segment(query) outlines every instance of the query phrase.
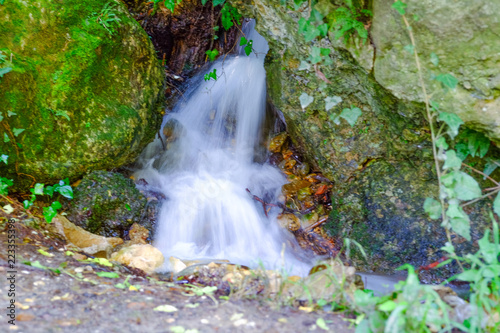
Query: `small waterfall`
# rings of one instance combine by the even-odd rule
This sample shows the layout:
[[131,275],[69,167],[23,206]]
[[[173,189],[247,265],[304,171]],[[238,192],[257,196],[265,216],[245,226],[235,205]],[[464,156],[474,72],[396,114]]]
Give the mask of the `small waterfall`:
[[281,209],[273,208],[266,216],[260,203],[255,201],[246,190],[270,203],[276,203],[286,180],[279,170],[267,164],[254,163],[254,157],[265,112],[266,86],[266,75],[263,64],[268,48],[267,42],[253,29],[254,21],[249,21],[244,28],[248,40],[252,39],[255,52],[247,57],[241,49],[239,55],[226,57],[215,62],[208,72],[216,70],[218,81],[203,81],[203,74],[193,79],[192,87],[172,112],[165,116],[162,127],[162,140],[157,139],[147,147],[141,158],[142,169],[135,173],[136,179],[144,178],[150,185],[166,196],[158,218],[154,242],[167,258],[173,256],[183,259],[227,259],[234,263],[255,267],[262,263],[268,269],[284,268],[290,273],[304,275],[311,265],[299,259],[290,249],[289,243],[296,242],[278,227],[276,217]]

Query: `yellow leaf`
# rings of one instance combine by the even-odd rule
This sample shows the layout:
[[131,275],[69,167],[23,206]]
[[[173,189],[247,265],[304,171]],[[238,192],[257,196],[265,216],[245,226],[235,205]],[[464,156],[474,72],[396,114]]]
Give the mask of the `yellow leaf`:
[[299,310],[309,313],[315,310],[313,309],[315,308],[309,307],[305,307],[301,306],[300,305]]

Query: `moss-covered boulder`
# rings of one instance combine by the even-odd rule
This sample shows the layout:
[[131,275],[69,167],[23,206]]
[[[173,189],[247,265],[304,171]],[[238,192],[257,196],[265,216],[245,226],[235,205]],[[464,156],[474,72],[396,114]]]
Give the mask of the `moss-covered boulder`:
[[130,226],[135,222],[144,226],[151,231],[152,227],[146,213],[147,198],[136,188],[132,180],[125,178],[122,174],[103,171],[95,171],[85,176],[84,176],[79,185],[75,188],[74,197],[69,206],[68,212],[68,219],[75,224],[93,233],[108,237],[118,237],[125,238]]
[[53,183],[66,177],[74,180],[89,170],[117,167],[132,160],[153,137],[160,124],[162,108],[163,73],[149,38],[120,1],[85,0],[81,1],[55,0],[27,1],[13,0],[0,5],[0,50],[5,57],[0,57],[0,68],[11,68],[0,80],[0,115],[4,118],[0,123],[0,153],[9,156],[8,165],[0,164],[0,174],[9,178],[15,178],[15,188],[25,190],[32,182]]

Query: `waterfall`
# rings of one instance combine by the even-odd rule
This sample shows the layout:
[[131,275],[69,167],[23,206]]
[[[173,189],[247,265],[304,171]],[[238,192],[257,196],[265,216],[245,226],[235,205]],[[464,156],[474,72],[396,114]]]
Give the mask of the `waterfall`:
[[238,55],[222,57],[214,63],[207,73],[216,69],[218,80],[203,81],[204,73],[192,79],[191,88],[172,111],[164,117],[162,128],[162,139],[157,139],[146,148],[140,160],[142,168],[135,173],[136,180],[142,178],[167,198],[161,208],[154,237],[154,244],[167,257],[173,256],[183,259],[227,259],[234,263],[254,267],[261,265],[269,269],[285,269],[290,273],[304,275],[311,265],[291,251],[289,244],[296,242],[278,227],[276,218],[281,209],[274,208],[266,215],[261,204],[253,199],[246,189],[267,202],[276,203],[281,193],[281,186],[287,182],[279,170],[268,164],[259,164],[254,161],[254,156],[259,143],[260,133],[265,112],[266,92],[266,74],[264,68],[264,57],[268,50],[267,41],[253,29],[254,21],[249,21],[243,29],[248,40],[252,39],[254,52],[248,57],[241,48]]

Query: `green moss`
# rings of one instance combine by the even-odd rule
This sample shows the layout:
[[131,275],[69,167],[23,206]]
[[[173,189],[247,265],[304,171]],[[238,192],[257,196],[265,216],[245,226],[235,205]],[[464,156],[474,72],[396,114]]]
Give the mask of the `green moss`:
[[[0,112],[5,115],[8,110],[16,112],[18,116],[4,119],[10,128],[22,128],[26,130],[12,142],[20,144],[19,155],[13,145],[0,142],[0,151],[10,156],[10,165],[1,167],[2,173],[16,178],[14,167],[18,162],[18,172],[32,175],[40,182],[52,182],[68,176],[74,180],[88,169],[117,167],[137,155],[159,127],[160,119],[163,76],[149,38],[120,2],[114,1],[113,13],[121,20],[115,27],[115,33],[111,34],[96,20],[106,3],[98,0],[90,0],[75,2],[69,0],[56,2],[46,0],[26,5],[23,1],[7,1],[0,9],[0,33],[3,37],[0,43],[0,48],[13,54],[13,71],[4,77],[1,83],[0,98],[3,102],[0,106]],[[21,176],[15,184],[18,189],[26,188],[31,182],[31,178]],[[70,121],[62,116],[56,114],[68,114]]]

